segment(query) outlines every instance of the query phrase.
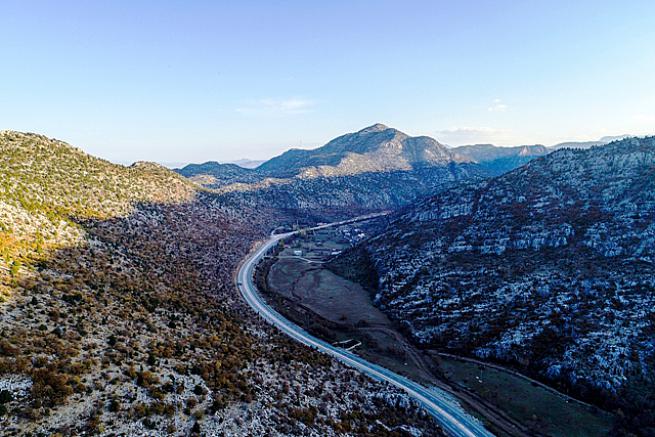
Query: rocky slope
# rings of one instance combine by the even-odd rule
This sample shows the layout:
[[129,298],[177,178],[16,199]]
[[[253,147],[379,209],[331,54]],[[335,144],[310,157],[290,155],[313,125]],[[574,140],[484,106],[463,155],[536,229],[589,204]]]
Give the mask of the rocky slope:
[[485,174],[479,168],[466,164],[451,164],[444,166],[427,167],[409,171],[374,172],[346,176],[281,179],[268,179],[256,184],[236,184],[216,190],[222,202],[235,208],[268,208],[301,217],[315,217],[319,222],[335,218],[347,218],[373,211],[398,208],[418,199],[435,193],[461,181],[479,179]]
[[433,422],[399,392],[368,379],[280,336],[250,312],[234,290],[232,272],[256,239],[267,233],[269,217],[260,211],[230,208],[209,192],[161,166],[143,163],[126,168],[92,157],[64,143],[37,135],[3,131],[0,135],[0,405],[0,427],[2,435],[266,435],[402,435],[407,432],[438,435]]
[[586,150],[563,149],[535,160],[511,173],[480,183],[453,188],[399,213],[387,230],[343,257],[341,264],[361,263],[378,279],[375,300],[384,311],[405,325],[417,343],[510,364],[564,390],[569,390],[593,402],[624,410],[626,426],[646,434],[654,430],[655,354],[655,137],[624,140]]

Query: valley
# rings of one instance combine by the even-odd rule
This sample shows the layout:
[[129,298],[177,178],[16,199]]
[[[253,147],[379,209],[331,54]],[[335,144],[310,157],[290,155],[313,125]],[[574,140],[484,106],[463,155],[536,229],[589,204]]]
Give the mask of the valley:
[[265,261],[258,283],[268,301],[287,318],[299,324],[313,334],[335,345],[343,344],[356,355],[406,376],[426,386],[433,386],[446,391],[455,397],[500,435],[519,435],[586,436],[609,435],[613,425],[611,415],[540,386],[510,372],[443,356],[415,344],[403,333],[403,329],[374,306],[369,292],[357,284],[337,275],[329,269],[329,261],[357,240],[347,240],[352,236],[360,236],[365,240],[367,227],[373,230],[380,228],[380,224],[357,225],[314,231],[290,238],[273,253],[274,258]]
[[90,156],[67,144],[43,136],[8,131],[0,133],[0,289],[3,295],[0,304],[0,427],[3,435],[192,435],[303,434],[337,435],[347,433],[389,435],[410,432],[439,436],[440,431],[424,412],[397,389],[362,376],[357,372],[292,341],[257,318],[239,296],[233,284],[233,272],[255,243],[280,223],[265,211],[229,209],[213,194],[161,166],[144,162],[127,168]]
[[[1,424],[9,435],[43,434],[260,434],[274,428],[274,435],[485,435],[610,435],[649,428],[653,347],[653,138],[632,138],[587,149],[546,150],[528,146],[499,151],[489,146],[452,150],[427,137],[413,137],[379,124],[339,137],[316,151],[285,153],[258,170],[211,164],[187,168],[187,176],[145,161],[126,167],[95,158],[65,143],[39,135],[8,131],[0,133],[2,153],[0,195],[0,331]],[[257,295],[256,288],[283,317],[278,317]],[[265,256],[255,274],[253,253]],[[271,253],[254,252],[266,240]],[[367,213],[367,220],[346,220]]]
[[655,55],[655,1],[437,1],[108,1],[2,1],[0,92],[0,437],[655,437]]

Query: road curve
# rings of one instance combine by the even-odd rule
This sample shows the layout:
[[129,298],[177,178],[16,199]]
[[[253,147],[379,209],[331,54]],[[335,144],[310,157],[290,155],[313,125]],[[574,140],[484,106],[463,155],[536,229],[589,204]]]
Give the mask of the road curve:
[[[273,246],[283,239],[295,234],[296,231],[282,234],[273,235],[243,262],[237,274],[237,287],[248,304],[267,321],[292,338],[323,353],[330,355],[347,365],[360,371],[377,380],[385,381],[403,390],[412,398],[421,404],[437,421],[440,425],[449,435],[470,437],[477,436],[493,436],[480,422],[465,412],[447,393],[435,388],[430,390],[404,377],[378,365],[371,363],[352,353],[332,345],[311,335],[284,317],[266,303],[260,296],[254,282],[254,271],[257,264]],[[366,217],[318,226],[307,230],[326,228],[362,220],[373,216]]]

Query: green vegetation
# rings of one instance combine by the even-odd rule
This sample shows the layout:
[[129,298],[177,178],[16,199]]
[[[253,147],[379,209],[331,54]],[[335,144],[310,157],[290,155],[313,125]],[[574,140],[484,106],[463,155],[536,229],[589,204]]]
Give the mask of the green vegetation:
[[589,407],[566,399],[527,380],[496,369],[452,358],[439,357],[440,368],[448,379],[469,389],[491,403],[500,407],[512,417],[522,423],[527,424],[536,432],[559,437],[593,437],[610,435],[614,422],[612,416],[594,407]]

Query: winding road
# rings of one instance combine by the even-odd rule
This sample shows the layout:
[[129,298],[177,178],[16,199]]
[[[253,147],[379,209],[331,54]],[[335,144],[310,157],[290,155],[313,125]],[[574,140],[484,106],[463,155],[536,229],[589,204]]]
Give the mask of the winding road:
[[[451,396],[437,388],[429,389],[385,368],[369,362],[350,352],[330,344],[311,335],[284,317],[266,303],[259,294],[254,282],[254,275],[255,267],[271,248],[280,241],[300,231],[274,235],[244,260],[237,274],[237,287],[248,304],[267,321],[275,326],[290,337],[323,353],[330,355],[345,364],[360,371],[377,380],[385,381],[403,390],[412,398],[422,405],[436,420],[449,435],[456,436],[493,436],[490,432],[484,428],[483,424],[465,412],[462,408]],[[375,216],[367,216],[349,220],[318,226],[306,230],[313,230],[366,220]]]

